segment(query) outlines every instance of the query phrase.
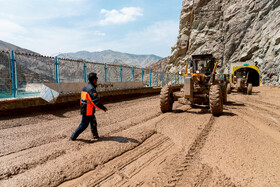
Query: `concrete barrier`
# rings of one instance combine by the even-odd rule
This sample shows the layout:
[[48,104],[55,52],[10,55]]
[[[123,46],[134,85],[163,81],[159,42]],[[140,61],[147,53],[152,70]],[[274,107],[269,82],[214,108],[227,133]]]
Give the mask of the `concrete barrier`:
[[[55,103],[55,104],[48,103],[48,102],[39,97],[21,98],[17,98],[1,99],[0,102],[0,115],[6,115],[12,113],[16,110],[17,113],[25,110],[26,109],[32,110],[32,108],[37,109],[35,108],[39,108],[43,109],[47,107],[52,107],[56,108],[56,106],[60,105],[69,106],[70,104],[74,104],[75,106],[79,106],[80,97],[80,93],[70,93],[68,94],[60,95],[57,99]],[[141,88],[127,89],[100,91],[98,92],[100,99],[104,101],[113,99],[117,100],[119,98],[127,98],[132,97],[143,96],[149,94],[159,94],[161,89],[161,87],[145,87]],[[183,86],[181,85],[176,85],[172,86],[174,90],[178,90]]]
[[[40,97],[50,103],[55,103],[58,97],[67,94],[71,94],[80,93],[82,89],[87,83],[82,82],[78,82],[76,83],[48,83],[44,84],[42,88],[40,93]],[[97,84],[97,92],[103,92],[119,90],[125,90],[139,88],[143,88],[144,86],[143,82],[113,82],[111,83],[101,83]]]
[[[77,82],[79,83],[47,83],[44,85],[54,90],[60,94],[65,94],[80,93],[82,89],[87,83],[81,82]],[[112,90],[118,90],[129,89],[140,88],[144,87],[144,86],[143,82],[114,82],[110,83],[98,83],[97,86],[97,92],[109,91]]]

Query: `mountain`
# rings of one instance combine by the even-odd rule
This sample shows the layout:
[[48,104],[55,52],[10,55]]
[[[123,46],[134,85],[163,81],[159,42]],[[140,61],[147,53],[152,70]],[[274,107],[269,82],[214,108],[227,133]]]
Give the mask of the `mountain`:
[[280,0],[236,0],[232,1],[216,0],[197,0],[193,1],[187,0],[183,0],[180,18],[179,34],[177,38],[177,42],[172,49],[172,53],[168,65],[168,70],[177,71],[185,66],[184,61],[188,59],[192,54],[206,54],[212,53],[217,60],[223,63],[223,69],[226,73],[230,71],[232,66],[247,64],[256,65],[260,68],[262,83],[265,84],[279,85],[280,83],[280,19],[279,13],[280,11]]
[[[11,89],[12,87],[10,71],[11,64],[9,58],[9,53],[12,49],[16,53],[23,53],[14,55],[16,59],[17,79],[17,85],[19,89],[24,89],[27,85],[27,83],[37,83],[50,82],[54,82],[53,71],[54,65],[53,59],[49,58],[34,56],[39,54],[30,50],[22,48],[17,46],[0,40],[0,76],[1,74],[0,81],[0,91],[4,89],[6,91]],[[30,54],[32,55],[25,55]]]
[[32,54],[37,54],[38,56],[38,53],[32,51],[27,49],[22,48],[12,44],[5,42],[1,40],[0,41],[0,51],[9,51],[13,50],[15,52],[25,53]]
[[155,55],[139,55],[124,53],[114,51],[110,50],[104,50],[106,51],[96,52],[81,51],[73,53],[62,53],[57,56],[61,58],[78,59],[82,59],[93,62],[107,63],[110,64],[125,64],[130,66],[141,67],[145,67],[150,65],[156,62],[161,59],[163,58]]

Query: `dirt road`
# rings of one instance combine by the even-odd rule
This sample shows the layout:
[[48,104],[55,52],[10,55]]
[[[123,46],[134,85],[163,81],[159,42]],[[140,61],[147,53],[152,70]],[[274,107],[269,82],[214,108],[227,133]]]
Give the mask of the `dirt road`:
[[105,113],[98,110],[97,114],[98,128],[101,139],[97,141],[92,139],[89,128],[80,135],[77,141],[68,141],[69,137],[77,127],[81,119],[78,110],[67,111],[59,110],[41,114],[27,115],[10,118],[3,118],[0,122],[0,137],[1,141],[0,158],[0,186],[124,186],[280,186],[280,88],[264,87],[253,88],[253,95],[249,96],[234,92],[228,96],[229,103],[224,107],[224,114],[219,117],[213,117],[206,106],[192,107],[175,103],[173,108],[173,112],[162,114],[159,108],[159,96],[154,96],[108,104],[109,111]]

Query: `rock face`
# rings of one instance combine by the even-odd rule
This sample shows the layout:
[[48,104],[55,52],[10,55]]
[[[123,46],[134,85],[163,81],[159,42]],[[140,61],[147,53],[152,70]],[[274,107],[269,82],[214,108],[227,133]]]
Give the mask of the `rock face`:
[[183,5],[180,18],[180,25],[178,38],[177,42],[173,48],[168,66],[168,70],[172,72],[179,71],[185,66],[184,61],[188,59],[192,54],[199,54],[212,53],[217,60],[222,63],[221,71],[226,73],[230,71],[231,67],[239,64],[248,63],[252,65],[259,65],[263,85],[264,84],[280,85],[280,0],[183,0]]
[[157,72],[165,72],[168,61],[169,63],[170,57],[166,57],[153,64],[145,68],[152,69],[152,71]]

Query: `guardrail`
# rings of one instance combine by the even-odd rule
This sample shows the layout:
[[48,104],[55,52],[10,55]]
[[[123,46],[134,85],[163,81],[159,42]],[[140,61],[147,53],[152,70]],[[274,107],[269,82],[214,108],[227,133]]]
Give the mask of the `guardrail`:
[[[31,111],[33,112],[37,110],[43,110],[49,107],[57,108],[57,106],[61,106],[68,107],[71,105],[79,106],[80,97],[80,93],[70,93],[66,94],[62,94],[57,98],[55,103],[50,103],[44,100],[40,97],[20,98],[12,98],[4,99],[0,100],[0,114],[4,114],[8,115],[13,114]],[[118,99],[125,99],[137,96],[137,97],[142,96],[153,94],[159,94],[162,87],[141,87],[143,88],[123,89],[107,90],[99,91],[98,94],[101,100],[106,101],[111,100],[118,101]],[[175,90],[179,90],[183,85],[174,85],[171,87]]]
[[17,97],[19,92],[19,91],[26,92],[30,91],[33,92],[40,92],[38,84],[51,83],[64,83],[87,82],[87,73],[96,72],[99,78],[99,82],[103,83],[112,82],[135,82],[140,81],[147,86],[154,87],[162,86],[168,84],[168,85],[181,84],[183,80],[177,73],[155,72],[150,69],[144,68],[132,67],[125,65],[121,65],[102,63],[92,62],[81,59],[77,60],[54,57],[44,56],[36,54],[32,54],[20,53],[12,51],[0,51],[0,70],[1,74],[0,81],[0,90],[8,93],[12,97]]

